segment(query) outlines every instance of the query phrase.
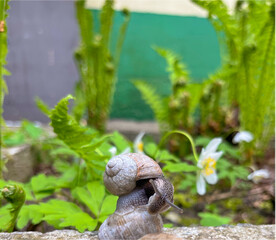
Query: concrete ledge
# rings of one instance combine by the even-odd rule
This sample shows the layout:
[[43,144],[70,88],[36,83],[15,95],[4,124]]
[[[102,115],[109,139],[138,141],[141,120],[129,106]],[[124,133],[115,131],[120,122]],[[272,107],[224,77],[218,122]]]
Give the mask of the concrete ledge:
[[[236,226],[227,225],[218,227],[183,227],[167,229],[163,229],[166,234],[152,236],[152,235],[148,237],[144,236],[143,239],[172,239],[195,240],[204,240],[208,239],[217,240],[230,240],[234,239],[245,240],[275,240],[275,225],[257,225],[243,224],[239,224]],[[76,231],[72,230],[58,230],[46,233],[32,232],[22,232],[4,233],[0,233],[0,240],[66,240],[98,240],[97,232],[88,232],[80,233]]]

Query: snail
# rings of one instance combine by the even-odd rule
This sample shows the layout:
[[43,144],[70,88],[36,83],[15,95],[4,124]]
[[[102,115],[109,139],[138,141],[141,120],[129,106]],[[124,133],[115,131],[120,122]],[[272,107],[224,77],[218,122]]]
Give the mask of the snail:
[[165,211],[171,206],[183,211],[173,204],[173,193],[174,189],[172,184],[165,178],[159,165],[152,159],[144,154],[136,153],[129,153],[127,154],[121,154],[110,159],[106,166],[104,177],[104,183],[107,189],[113,194],[119,196],[115,212],[104,221],[99,230],[99,234],[98,235],[100,240],[111,239],[137,239],[149,233],[158,233],[162,232],[163,224],[160,213]]

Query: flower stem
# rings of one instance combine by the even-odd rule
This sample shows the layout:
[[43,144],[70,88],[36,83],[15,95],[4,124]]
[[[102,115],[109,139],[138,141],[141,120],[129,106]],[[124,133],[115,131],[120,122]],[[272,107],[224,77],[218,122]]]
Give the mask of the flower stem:
[[186,137],[189,141],[191,145],[194,158],[195,158],[196,162],[198,162],[198,156],[196,151],[194,142],[191,136],[191,135],[184,131],[177,130],[174,130],[167,132],[162,138],[158,145],[158,148],[157,148],[155,153],[154,156],[156,159],[156,155],[158,151],[164,143],[165,141],[168,137],[169,136],[176,133],[176,134],[180,134]]

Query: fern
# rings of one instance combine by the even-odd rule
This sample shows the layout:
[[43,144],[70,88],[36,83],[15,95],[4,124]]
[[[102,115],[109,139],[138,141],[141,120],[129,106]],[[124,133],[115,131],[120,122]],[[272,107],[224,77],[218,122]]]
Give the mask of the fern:
[[167,110],[160,95],[157,94],[155,89],[150,85],[143,81],[142,81],[137,80],[133,82],[136,87],[140,92],[144,100],[151,108],[154,113],[156,119],[159,124],[161,132],[167,131],[168,127],[168,108]]
[[125,20],[121,27],[119,38],[117,42],[115,53],[115,58],[113,58],[110,49],[110,37],[113,24],[113,17],[114,13],[113,6],[114,0],[106,0],[104,5],[100,14],[100,29],[99,33],[96,33],[93,28],[93,19],[92,12],[85,8],[84,0],[76,0],[76,15],[80,29],[81,42],[79,47],[75,53],[75,58],[80,74],[80,79],[75,88],[76,100],[76,104],[73,111],[78,122],[84,114],[87,113],[87,124],[96,128],[101,131],[105,131],[105,123],[109,115],[111,105],[116,81],[116,73],[118,66],[120,54],[129,19],[129,15],[128,11],[123,11],[125,16]]
[[36,97],[35,100],[35,102],[40,111],[46,115],[47,117],[50,113],[50,109],[49,106],[38,97]]
[[103,160],[107,158],[96,149],[105,141],[108,136],[105,136],[99,139],[97,137],[98,133],[89,128],[81,127],[75,120],[72,116],[68,115],[68,108],[69,100],[74,98],[70,95],[69,95],[60,101],[50,113],[51,124],[55,133],[56,133],[58,138],[62,140],[68,147],[74,151],[83,159],[84,159],[88,167],[91,172],[95,172],[95,168],[100,170],[104,170],[105,164]]
[[166,60],[167,64],[167,70],[169,73],[169,80],[170,78],[172,92],[170,96],[163,98],[157,94],[155,88],[142,81],[135,81],[134,84],[141,93],[144,100],[151,108],[159,125],[160,130],[163,134],[166,130],[179,129],[184,129],[188,131],[192,131],[192,115],[193,115],[202,95],[204,84],[191,83],[186,65],[181,60],[179,56],[172,51],[158,47],[154,47],[158,54]]
[[17,185],[8,185],[0,189],[0,194],[1,192],[0,199],[3,195],[3,198],[7,200],[11,205],[9,209],[6,209],[9,211],[10,215],[8,219],[9,219],[9,221],[5,227],[4,225],[2,230],[1,228],[0,230],[10,232],[12,232],[16,223],[17,218],[22,206],[24,205],[26,195],[24,190],[21,186]]
[[[9,75],[10,73],[6,70],[4,66],[6,65],[6,57],[8,52],[7,37],[7,28],[6,19],[8,16],[7,10],[9,9],[9,0],[1,0],[0,3],[0,128],[4,124],[4,120],[2,116],[3,114],[3,109],[4,95],[8,93],[8,89],[6,83],[4,79],[4,75]],[[2,172],[4,165],[4,163],[2,159],[1,152],[0,154],[0,179],[2,179]],[[2,128],[0,131],[0,148],[2,145],[2,133],[1,135]]]
[[217,31],[220,38],[220,44],[222,49],[226,49],[227,51],[222,52],[223,66],[220,72],[221,79],[226,83],[229,105],[240,108],[240,117],[241,128],[253,132],[255,139],[255,146],[251,145],[252,148],[265,149],[268,142],[274,134],[274,114],[275,84],[274,80],[275,68],[275,64],[274,60],[275,56],[275,5],[274,1],[267,0],[263,1],[252,1],[246,0],[237,2],[233,13],[230,12],[222,1],[214,1],[192,0],[209,12],[209,18]]
[[180,61],[180,57],[178,56],[173,52],[167,49],[160,48],[158,47],[154,47],[154,50],[167,61],[167,66],[168,64],[167,70],[170,74],[171,85],[172,84],[173,85],[179,84],[177,83],[181,81],[183,85],[184,84],[186,83],[188,78],[189,78],[189,74],[186,65],[182,62]]

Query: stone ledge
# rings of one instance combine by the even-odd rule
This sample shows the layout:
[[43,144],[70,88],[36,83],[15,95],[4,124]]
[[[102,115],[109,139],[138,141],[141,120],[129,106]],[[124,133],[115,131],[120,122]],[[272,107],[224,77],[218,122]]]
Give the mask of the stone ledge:
[[[275,240],[275,225],[257,225],[243,224],[239,224],[235,226],[228,225],[216,227],[183,227],[167,229],[163,229],[165,233],[171,234],[184,240],[205,240],[209,239],[216,240],[230,240],[234,239],[245,240]],[[22,232],[4,233],[0,233],[0,240],[67,240],[98,240],[97,232],[88,232],[80,233],[76,231],[72,230],[58,230],[46,233],[34,232]],[[143,237],[143,239],[169,239],[163,235],[165,238],[161,237],[147,238]]]

